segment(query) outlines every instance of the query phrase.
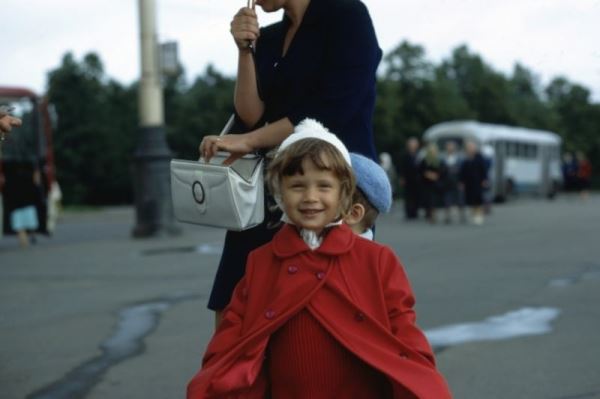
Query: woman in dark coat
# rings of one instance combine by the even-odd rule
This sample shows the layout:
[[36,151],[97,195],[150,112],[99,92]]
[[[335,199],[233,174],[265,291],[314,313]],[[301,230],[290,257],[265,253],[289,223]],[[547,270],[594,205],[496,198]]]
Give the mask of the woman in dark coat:
[[460,173],[460,177],[461,187],[464,191],[465,204],[471,208],[472,212],[472,220],[474,224],[479,225],[483,224],[483,195],[485,187],[488,185],[488,169],[485,160],[479,151],[476,143],[468,141],[465,145],[465,150],[466,156],[461,166]]
[[[252,8],[242,8],[235,16],[231,24],[231,32],[239,52],[237,80],[234,101],[237,118],[250,132],[243,134],[222,136],[205,136],[200,146],[201,155],[208,160],[218,151],[232,152],[232,159],[257,150],[265,151],[278,145],[291,133],[298,122],[308,117],[318,120],[338,135],[349,150],[376,160],[372,126],[375,98],[376,71],[382,53],[379,47],[372,22],[365,4],[358,0],[260,0],[256,3],[267,13],[284,9],[283,20],[259,30],[256,14]],[[271,240],[277,229],[270,228],[280,215],[269,214],[263,224],[242,232],[227,231],[223,253],[213,287],[208,307],[216,311],[222,310],[229,301],[234,287],[244,274],[246,259],[250,251]]]
[[446,177],[445,165],[439,155],[437,147],[433,142],[427,146],[425,156],[419,165],[421,181],[422,197],[422,204],[425,209],[427,220],[432,223],[436,222],[435,213],[436,207],[440,206],[442,202],[442,194],[443,184]]

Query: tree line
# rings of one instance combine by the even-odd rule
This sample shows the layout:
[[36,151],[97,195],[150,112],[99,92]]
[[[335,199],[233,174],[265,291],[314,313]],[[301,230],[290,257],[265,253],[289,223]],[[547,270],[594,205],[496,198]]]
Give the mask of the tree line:
[[[430,125],[449,120],[464,119],[553,131],[563,137],[563,151],[583,150],[597,168],[600,163],[600,104],[593,102],[588,88],[558,76],[544,87],[534,71],[518,63],[509,75],[499,72],[464,45],[455,48],[449,56],[436,64],[427,59],[425,50],[422,46],[404,41],[384,57],[377,80],[377,99],[374,118],[377,151],[390,153],[395,162],[401,157],[406,139],[412,136],[419,137]],[[56,167],[66,203],[98,205],[132,203],[131,167],[132,155],[138,130],[137,83],[125,86],[106,75],[101,59],[93,52],[77,61],[71,53],[66,53],[59,67],[48,73],[48,96],[59,116],[54,136]],[[165,119],[168,142],[175,158],[193,159],[198,158],[198,146],[203,135],[218,133],[233,110],[234,77],[226,76],[209,65],[203,73],[189,83],[182,67],[177,75],[164,78]]]

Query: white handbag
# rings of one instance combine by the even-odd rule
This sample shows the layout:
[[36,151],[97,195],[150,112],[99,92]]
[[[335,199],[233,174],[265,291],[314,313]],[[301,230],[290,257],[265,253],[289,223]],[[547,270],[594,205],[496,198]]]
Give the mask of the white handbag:
[[[175,217],[178,221],[202,225],[224,228],[237,231],[245,230],[260,224],[264,219],[264,179],[263,174],[264,162],[263,157],[253,154],[246,155],[227,166],[221,164],[228,157],[230,153],[219,152],[209,162],[182,160],[176,159],[172,160],[170,165],[171,175],[171,192]],[[221,134],[227,132],[233,121],[232,117]]]

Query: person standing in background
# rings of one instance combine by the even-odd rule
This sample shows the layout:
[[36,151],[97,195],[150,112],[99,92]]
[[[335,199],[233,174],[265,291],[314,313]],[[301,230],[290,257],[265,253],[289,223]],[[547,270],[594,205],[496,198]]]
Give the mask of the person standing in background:
[[4,215],[4,221],[8,224],[4,226],[4,233],[16,233],[21,247],[27,247],[30,243],[35,242],[35,233],[39,227],[39,223],[36,205],[41,188],[41,174],[33,162],[5,162],[1,169],[3,184],[2,190],[3,194],[3,200],[6,204],[5,209],[8,215]]
[[585,200],[589,197],[589,191],[591,184],[592,166],[590,162],[587,158],[584,152],[580,151],[576,152],[577,168],[577,185],[581,198]]
[[562,160],[563,187],[563,189],[568,192],[576,191],[578,185],[577,181],[578,167],[577,159],[573,155],[571,152],[564,152]]
[[0,109],[0,237],[2,237],[4,230],[4,224],[3,222],[4,218],[3,191],[5,183],[5,179],[4,175],[2,171],[2,143],[5,139],[5,135],[11,131],[15,127],[19,127],[22,123],[21,119],[14,117],[10,115],[10,109],[3,105]]
[[[238,50],[238,68],[234,99],[236,120],[245,127],[246,134],[210,135],[204,137],[200,146],[200,155],[208,161],[218,150],[232,153],[231,161],[249,152],[258,151],[266,152],[280,144],[302,119],[313,118],[335,133],[350,150],[376,160],[372,122],[375,100],[376,71],[382,55],[368,10],[360,0],[259,0],[255,3],[268,13],[284,10],[283,19],[279,22],[261,29],[253,6],[240,9],[231,21],[231,33]],[[260,226],[241,232],[227,231],[223,252],[210,297],[208,307],[216,312],[218,324],[219,313],[228,303],[235,285],[243,277],[247,256],[250,251],[270,241],[279,228],[272,227],[279,221],[280,213],[267,210],[265,220]]]
[[488,184],[487,175],[487,169],[485,161],[478,148],[477,143],[468,140],[465,145],[465,157],[460,170],[460,176],[461,188],[464,194],[466,205],[470,207],[472,212],[472,223],[476,225],[482,225],[484,221],[483,206],[483,195],[485,186]]
[[401,168],[401,183],[404,193],[404,202],[405,220],[415,220],[418,216],[418,210],[420,198],[419,162],[418,158],[419,144],[418,138],[410,137],[406,143],[406,151],[402,159]]
[[483,145],[480,152],[483,158],[485,164],[486,170],[485,177],[486,175],[486,183],[483,187],[483,210],[485,215],[491,215],[493,198],[490,181],[490,174],[491,174],[494,162],[494,152],[493,148],[489,145]]
[[444,181],[444,194],[445,222],[446,224],[452,223],[453,216],[458,214],[461,222],[465,222],[464,207],[462,192],[459,187],[460,179],[460,170],[462,161],[457,151],[456,143],[452,141],[448,141],[445,146],[444,162],[446,169],[446,175]]
[[[26,247],[36,239],[34,234],[40,227],[37,205],[39,203],[42,190],[42,180],[37,157],[37,138],[31,134],[28,128],[18,134],[13,132],[6,136],[12,129],[23,125],[23,120],[9,115],[10,110],[3,106],[0,110],[1,151],[0,158],[0,190],[2,194],[2,229],[4,234],[17,234],[21,246]],[[26,125],[33,123],[29,115],[25,120]]]
[[390,154],[386,152],[382,152],[379,157],[379,164],[386,174],[390,183],[392,191],[392,198],[395,198],[398,193],[398,187],[399,182],[397,174],[396,168],[393,162]]
[[436,209],[442,203],[441,196],[446,173],[444,164],[439,155],[438,149],[436,143],[429,143],[426,149],[425,155],[419,165],[419,170],[421,181],[421,194],[423,206],[425,208],[427,220],[431,223],[436,223]]

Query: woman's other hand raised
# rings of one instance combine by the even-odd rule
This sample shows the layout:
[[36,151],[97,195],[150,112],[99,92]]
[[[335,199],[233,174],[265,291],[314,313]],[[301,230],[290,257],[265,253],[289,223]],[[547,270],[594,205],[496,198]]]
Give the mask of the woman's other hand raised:
[[246,7],[241,8],[236,14],[233,19],[230,26],[230,31],[239,50],[248,50],[253,43],[257,40],[260,34],[259,26],[257,16],[252,4],[252,8]]

